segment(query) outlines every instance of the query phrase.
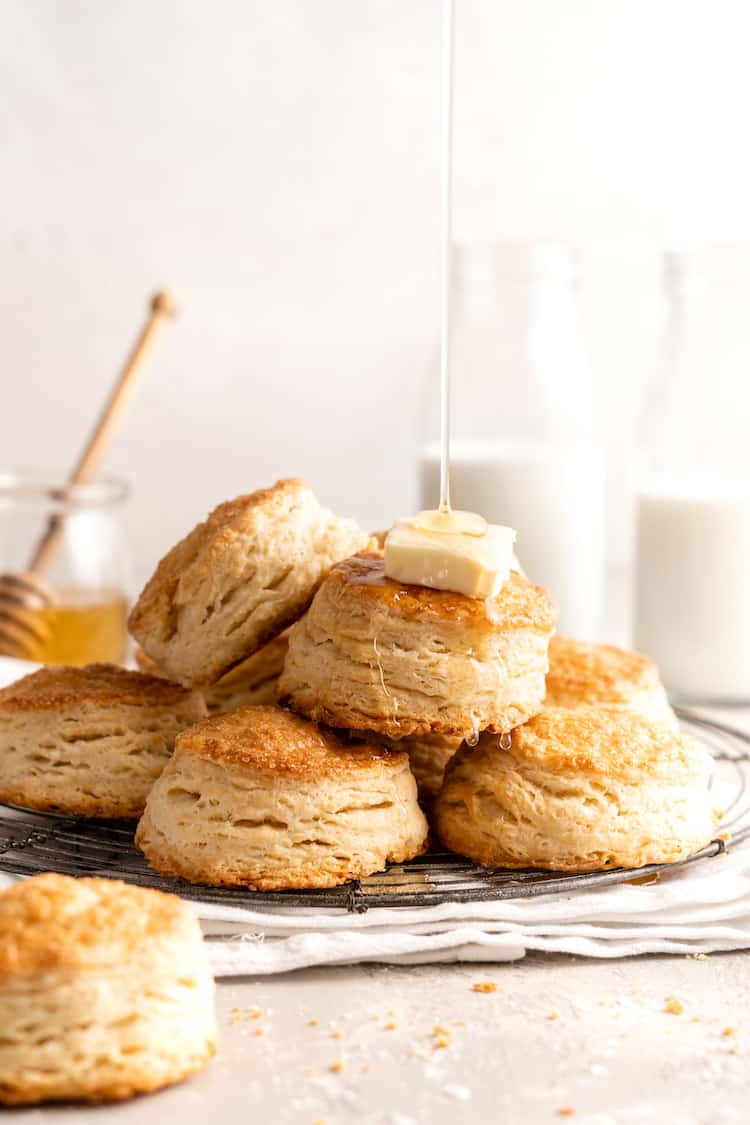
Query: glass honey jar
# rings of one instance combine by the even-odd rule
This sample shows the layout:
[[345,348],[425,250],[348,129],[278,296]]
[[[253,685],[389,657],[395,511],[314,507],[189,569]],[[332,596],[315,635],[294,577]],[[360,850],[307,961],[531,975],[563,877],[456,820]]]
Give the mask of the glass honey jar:
[[127,642],[127,595],[129,572],[124,533],[120,521],[120,510],[130,491],[124,481],[109,476],[74,486],[59,482],[55,475],[38,472],[0,472],[0,576],[24,575],[35,550],[51,527],[56,527],[53,550],[48,553],[44,572],[35,576],[45,596],[30,599],[16,611],[9,603],[4,613],[22,615],[20,634],[25,650],[22,654],[0,629],[0,655],[20,656],[42,663],[80,665],[98,661],[121,663],[125,661]]

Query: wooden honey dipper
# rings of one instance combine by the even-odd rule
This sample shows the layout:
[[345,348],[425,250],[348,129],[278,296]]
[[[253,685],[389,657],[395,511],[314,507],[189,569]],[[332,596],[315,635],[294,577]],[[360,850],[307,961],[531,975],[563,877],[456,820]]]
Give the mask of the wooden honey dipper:
[[[39,619],[35,612],[52,603],[54,594],[44,581],[44,577],[59,550],[64,526],[64,515],[54,514],[49,519],[46,527],[31,555],[27,570],[17,574],[0,574],[0,654],[30,660],[49,640],[48,628]],[[148,318],[127,358],[96,424],[91,433],[68,480],[69,487],[86,483],[91,480],[123,417],[127,404],[135,389],[146,358],[162,324],[177,314],[176,300],[167,292],[159,291],[151,300]]]

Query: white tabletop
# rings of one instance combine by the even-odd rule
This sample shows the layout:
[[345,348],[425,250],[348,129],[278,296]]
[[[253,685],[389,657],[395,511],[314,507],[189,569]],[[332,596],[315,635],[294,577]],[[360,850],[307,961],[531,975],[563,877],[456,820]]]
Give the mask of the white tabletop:
[[[200,1075],[179,1087],[117,1107],[48,1109],[16,1112],[14,1121],[91,1123],[116,1120],[123,1125],[232,1123],[274,1125],[398,1125],[454,1123],[462,1117],[470,1121],[525,1125],[570,1119],[582,1125],[744,1125],[750,1118],[750,963],[741,952],[698,958],[645,957],[606,962],[534,955],[516,963],[402,968],[367,966],[302,971],[284,976],[218,983],[218,1005],[221,1042],[218,1058]],[[750,729],[750,712],[723,712],[727,722]],[[677,1016],[665,1010],[667,997],[676,997],[685,1010]],[[472,985],[490,980],[498,985],[495,992],[475,992]]]

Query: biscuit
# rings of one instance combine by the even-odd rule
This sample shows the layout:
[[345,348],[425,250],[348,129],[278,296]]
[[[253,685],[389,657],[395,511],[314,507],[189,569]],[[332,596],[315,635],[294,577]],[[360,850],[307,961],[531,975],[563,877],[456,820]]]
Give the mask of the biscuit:
[[554,636],[550,643],[545,705],[570,708],[585,705],[606,705],[634,711],[649,719],[666,721],[676,729],[677,719],[669,703],[655,664],[642,654],[607,645],[588,643],[561,636]]
[[395,747],[400,747],[408,753],[411,769],[417,783],[420,802],[424,805],[429,805],[439,792],[443,784],[446,767],[462,743],[459,739],[437,735],[433,736],[427,736],[408,738],[392,744]]
[[[248,706],[275,702],[278,678],[282,669],[288,645],[288,630],[270,641],[258,651],[230,671],[215,684],[200,688],[209,715],[229,712]],[[140,669],[153,675],[163,676],[161,669],[141,650],[136,650],[135,659]]]
[[166,680],[106,664],[94,664],[83,668],[59,666],[44,667],[0,691],[0,801],[39,810],[102,818],[138,818],[143,810],[147,794],[170,757],[177,733],[207,714],[202,697]]
[[111,880],[46,874],[26,880],[0,893],[0,1105],[27,1105],[50,1100],[110,1101],[122,1099],[178,1082],[201,1068],[216,1052],[216,1028],[213,1004],[214,987],[198,923],[189,907],[177,897]]
[[279,685],[279,698],[308,717],[337,727],[373,731],[394,739],[415,735],[438,734],[475,740],[481,730],[510,731],[541,708],[544,696],[548,645],[556,616],[547,594],[513,571],[497,597],[486,600],[392,581],[385,576],[383,559],[379,555],[362,553],[335,566],[321,586],[306,616],[292,629],[287,657]]
[[157,872],[196,882],[268,890],[333,886],[382,870],[388,861],[403,862],[424,850],[428,827],[417,802],[416,786],[406,754],[364,744],[346,745],[336,736],[281,708],[263,706],[244,709],[199,723],[178,738],[174,757],[150,795],[135,840]]
[[582,707],[576,710],[549,708],[503,738],[484,734],[475,750],[463,746],[448,766],[444,785],[433,807],[433,825],[443,845],[484,865],[518,868],[532,867],[577,872],[678,861],[698,851],[712,839],[719,819],[708,788],[713,762],[708,751],[662,722],[652,722],[618,708]]
[[129,629],[144,651],[170,678],[187,685],[213,684],[303,614],[324,576],[333,564],[367,546],[370,537],[352,521],[339,518],[321,507],[308,485],[302,480],[284,480],[269,488],[221,504],[163,558],[130,614]]

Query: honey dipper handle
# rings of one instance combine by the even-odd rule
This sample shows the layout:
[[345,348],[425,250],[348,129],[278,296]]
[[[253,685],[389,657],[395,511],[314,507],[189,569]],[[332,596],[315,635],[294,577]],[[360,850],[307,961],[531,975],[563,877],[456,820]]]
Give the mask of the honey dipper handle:
[[[69,479],[71,485],[85,483],[92,478],[124,415],[127,405],[135,390],[147,356],[164,321],[177,315],[177,303],[167,291],[159,291],[152,299],[148,318],[126,360],[109,397],[82,451]],[[59,547],[63,524],[63,516],[52,516],[30,559],[28,573],[34,576],[41,576],[50,566]]]

